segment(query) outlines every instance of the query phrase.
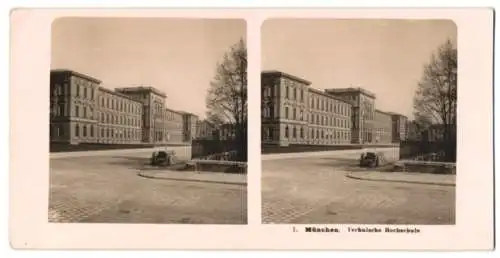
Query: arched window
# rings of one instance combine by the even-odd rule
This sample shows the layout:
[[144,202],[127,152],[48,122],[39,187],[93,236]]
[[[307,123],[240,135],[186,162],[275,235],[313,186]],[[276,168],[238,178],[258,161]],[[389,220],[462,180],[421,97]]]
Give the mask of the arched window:
[[94,125],[91,125],[90,130],[90,136],[93,137],[94,137]]
[[293,127],[292,130],[292,134],[293,138],[296,138],[297,134],[296,133],[296,127]]
[[83,130],[83,137],[86,137],[87,135],[87,126],[84,125],[82,126]]
[[287,125],[285,128],[285,138],[288,138],[289,136],[289,129]]
[[79,137],[79,126],[77,123],[75,126],[75,136],[78,137]]
[[304,138],[304,130],[301,126],[300,131],[300,138]]

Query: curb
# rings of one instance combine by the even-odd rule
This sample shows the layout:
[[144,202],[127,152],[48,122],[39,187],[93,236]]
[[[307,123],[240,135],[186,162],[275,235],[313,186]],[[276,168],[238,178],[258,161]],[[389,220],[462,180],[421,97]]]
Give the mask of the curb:
[[404,183],[419,184],[429,185],[446,186],[454,187],[457,185],[454,183],[441,183],[425,182],[419,181],[399,180],[379,179],[366,178],[362,177],[354,176],[350,174],[346,174],[346,177],[351,179],[369,181],[388,182],[400,183]]
[[140,172],[136,174],[141,177],[150,179],[167,180],[177,181],[192,182],[212,183],[216,184],[220,184],[239,185],[245,186],[248,184],[245,182],[241,182],[243,183],[238,182],[234,182],[220,181],[212,180],[192,179],[179,178],[165,177],[161,177],[149,175],[144,174],[143,172]]

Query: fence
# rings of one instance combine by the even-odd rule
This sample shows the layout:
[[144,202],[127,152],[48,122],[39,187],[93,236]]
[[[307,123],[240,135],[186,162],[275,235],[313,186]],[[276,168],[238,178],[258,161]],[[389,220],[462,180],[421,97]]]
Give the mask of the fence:
[[409,160],[431,161],[446,162],[456,162],[456,140],[448,142],[442,141],[432,141],[422,140],[420,141],[405,141],[401,142],[400,147],[400,159]]

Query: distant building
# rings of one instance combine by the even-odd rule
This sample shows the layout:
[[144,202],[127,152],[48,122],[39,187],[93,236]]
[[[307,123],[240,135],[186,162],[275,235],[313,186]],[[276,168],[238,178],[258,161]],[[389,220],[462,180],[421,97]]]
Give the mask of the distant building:
[[[441,124],[433,124],[426,130],[423,133],[426,139],[430,142],[440,142],[445,140],[445,126],[447,125]],[[450,138],[455,139],[456,137],[456,126],[454,125],[449,125],[450,127]]]
[[[100,80],[71,70],[52,70],[50,74],[50,141],[73,144],[85,143],[123,144],[183,142],[188,140],[182,136],[195,130],[183,126],[185,112],[174,111],[166,108],[166,94],[152,87],[139,87],[119,88],[112,90],[102,87]],[[194,116],[188,116],[191,120]]]
[[375,113],[375,120],[374,124],[375,130],[376,143],[381,143],[385,144],[392,143],[393,141],[392,115],[389,113],[378,110],[376,110]]
[[392,141],[396,143],[407,140],[408,128],[408,119],[406,116],[394,113],[391,113],[392,123],[392,136],[393,134]]
[[206,120],[199,120],[198,122],[197,120],[196,131],[196,139],[201,139],[210,140],[214,139],[214,134],[216,130],[216,126],[212,123]]
[[377,132],[381,128],[377,128],[375,103],[376,95],[362,88],[348,87],[350,88],[336,88],[326,89],[325,92],[342,98],[352,103],[352,125],[350,129],[352,133],[351,143],[358,144],[364,144],[377,143]]
[[219,126],[216,131],[218,139],[221,140],[234,140],[236,137],[236,129],[234,125],[226,123]]
[[392,143],[392,121],[389,113],[375,110],[375,94],[361,88],[340,88],[321,90],[315,89],[310,86],[311,82],[293,75],[278,71],[263,71],[261,75],[262,117],[262,144],[274,144],[285,146],[292,144],[323,145]]
[[408,121],[407,126],[406,140],[415,141],[421,141],[422,139],[422,130],[418,124],[414,121]]

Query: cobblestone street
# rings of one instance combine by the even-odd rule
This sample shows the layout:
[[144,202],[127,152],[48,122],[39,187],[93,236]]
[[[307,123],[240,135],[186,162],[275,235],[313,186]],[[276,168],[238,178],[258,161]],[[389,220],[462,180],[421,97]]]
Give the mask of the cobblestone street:
[[352,171],[356,162],[356,155],[351,157],[319,157],[273,160],[264,160],[262,168],[262,215],[263,223],[332,224],[338,223],[361,224],[455,224],[455,187],[418,184],[387,182],[378,182],[350,179],[345,176],[346,171]]
[[192,224],[247,224],[247,194],[246,186],[200,182],[186,182],[143,178],[137,175],[138,169],[146,160],[129,154],[111,157],[86,157],[55,159],[51,160],[49,214],[49,222],[78,222],[101,223],[172,223],[179,224],[183,223]]

